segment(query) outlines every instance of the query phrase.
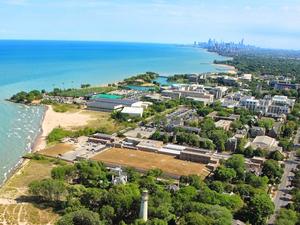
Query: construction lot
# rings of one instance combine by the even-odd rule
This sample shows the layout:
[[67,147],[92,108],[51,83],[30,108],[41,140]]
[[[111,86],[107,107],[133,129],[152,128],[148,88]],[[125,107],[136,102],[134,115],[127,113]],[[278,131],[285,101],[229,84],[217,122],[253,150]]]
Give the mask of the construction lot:
[[132,167],[142,170],[148,170],[156,168],[160,169],[167,174],[179,176],[183,175],[187,175],[194,174],[204,177],[208,175],[208,170],[204,164],[196,163],[177,159],[172,156],[162,154],[129,149],[121,148],[111,148],[100,153],[96,155],[91,159],[101,161],[110,165]]

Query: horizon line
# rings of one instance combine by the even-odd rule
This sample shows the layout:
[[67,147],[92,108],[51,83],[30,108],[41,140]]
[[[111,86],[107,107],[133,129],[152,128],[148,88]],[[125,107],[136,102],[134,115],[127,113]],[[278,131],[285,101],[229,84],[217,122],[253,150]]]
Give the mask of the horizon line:
[[[152,44],[171,45],[175,45],[192,46],[194,45],[194,41],[193,41],[189,43],[167,42],[163,42],[139,41],[134,41],[126,40],[122,41],[118,40],[110,40],[112,41],[106,40],[86,39],[40,39],[36,39],[10,38],[12,39],[4,38],[0,38],[0,41],[47,41],[52,42],[50,41],[57,42],[100,42],[111,43],[115,43],[142,44]],[[276,50],[295,51],[300,51],[300,49],[282,48],[278,48],[266,47],[255,45],[250,43],[246,45],[250,45],[261,49],[270,50]],[[197,43],[208,42],[207,41],[200,41],[196,41]],[[233,41],[222,41],[225,43],[233,42],[236,43]]]

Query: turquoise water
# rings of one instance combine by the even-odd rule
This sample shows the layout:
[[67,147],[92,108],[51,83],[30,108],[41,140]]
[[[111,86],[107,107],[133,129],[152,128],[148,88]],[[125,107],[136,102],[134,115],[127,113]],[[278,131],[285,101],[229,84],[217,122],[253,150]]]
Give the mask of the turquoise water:
[[94,96],[93,95],[93,99],[101,98],[114,99],[119,99],[123,97],[119,95],[107,94],[98,94]]
[[142,86],[128,85],[124,87],[126,87],[126,88],[137,91],[141,91],[146,92],[147,91],[154,90],[154,88],[152,87]]
[[163,76],[159,76],[154,80],[157,82],[162,86],[165,86],[173,84],[173,82],[170,82],[166,79],[168,78]]
[[22,155],[31,149],[31,146],[40,129],[40,125],[44,112],[43,107],[29,107],[5,102],[4,99],[21,90],[40,89],[52,89],[56,87],[62,88],[79,87],[81,83],[102,84],[118,81],[128,76],[149,71],[157,72],[163,75],[169,75],[175,73],[192,73],[197,72],[220,71],[221,68],[215,67],[212,63],[214,59],[224,59],[223,57],[212,54],[200,49],[189,47],[172,45],[158,44],[119,43],[101,42],[77,42],[55,41],[0,41],[0,119],[1,123],[0,130],[0,182],[4,180],[10,169],[16,165]]

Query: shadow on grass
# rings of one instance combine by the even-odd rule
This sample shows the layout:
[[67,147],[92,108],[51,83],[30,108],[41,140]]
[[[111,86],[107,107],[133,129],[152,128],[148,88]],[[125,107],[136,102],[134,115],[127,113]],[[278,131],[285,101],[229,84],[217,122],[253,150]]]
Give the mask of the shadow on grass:
[[17,203],[29,203],[33,205],[35,207],[41,210],[50,210],[55,213],[61,215],[63,212],[63,205],[64,203],[60,201],[56,202],[49,202],[42,199],[38,197],[34,196],[29,196],[23,195],[25,196],[21,196],[16,199]]

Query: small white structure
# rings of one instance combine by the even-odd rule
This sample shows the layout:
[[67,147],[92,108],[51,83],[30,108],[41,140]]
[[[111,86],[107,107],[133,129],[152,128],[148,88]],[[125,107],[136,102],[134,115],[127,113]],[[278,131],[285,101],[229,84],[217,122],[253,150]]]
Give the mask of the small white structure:
[[142,194],[142,198],[141,203],[139,216],[140,218],[141,219],[146,222],[148,219],[148,190],[143,190]]
[[127,182],[127,176],[123,171],[121,167],[117,167],[115,168],[111,168],[111,171],[116,173],[116,175],[113,175],[112,178],[112,183],[115,185],[122,184],[126,184]]
[[139,101],[134,103],[130,106],[133,107],[147,109],[150,105],[154,105],[152,104],[154,103],[150,102]]
[[130,115],[131,116],[142,117],[144,109],[140,107],[124,107],[121,112],[121,113]]

